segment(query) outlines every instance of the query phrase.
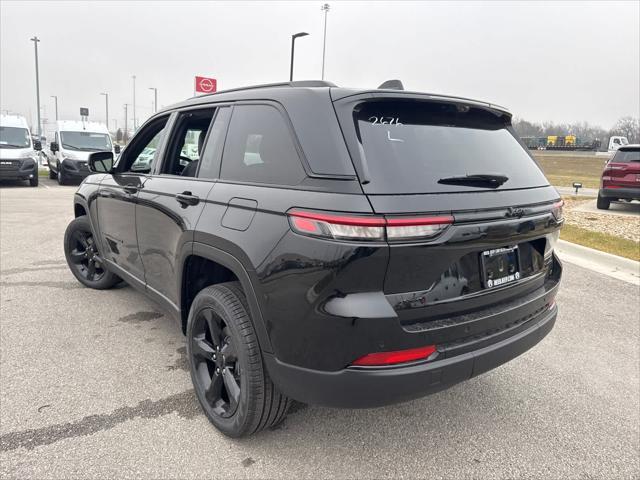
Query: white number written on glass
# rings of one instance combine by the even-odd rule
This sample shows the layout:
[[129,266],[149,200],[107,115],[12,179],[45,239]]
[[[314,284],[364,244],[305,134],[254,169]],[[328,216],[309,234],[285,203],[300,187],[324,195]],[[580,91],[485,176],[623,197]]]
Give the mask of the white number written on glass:
[[394,117],[382,116],[378,117],[376,116],[372,116],[368,118],[369,122],[373,125],[395,125],[399,126],[402,125],[398,117]]

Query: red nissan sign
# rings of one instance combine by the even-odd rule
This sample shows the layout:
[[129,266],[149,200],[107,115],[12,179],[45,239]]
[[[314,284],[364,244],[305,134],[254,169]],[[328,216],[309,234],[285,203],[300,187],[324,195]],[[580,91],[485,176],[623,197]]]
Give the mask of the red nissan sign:
[[214,78],[210,78],[206,77],[196,76],[195,79],[195,91],[202,93],[212,93],[216,92],[217,88],[217,80]]

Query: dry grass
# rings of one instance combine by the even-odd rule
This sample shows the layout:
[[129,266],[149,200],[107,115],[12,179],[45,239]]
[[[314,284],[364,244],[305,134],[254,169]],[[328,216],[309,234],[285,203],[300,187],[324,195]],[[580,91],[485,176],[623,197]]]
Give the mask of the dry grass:
[[600,177],[606,161],[606,157],[599,156],[579,155],[557,155],[541,154],[533,152],[534,157],[536,158],[546,175],[551,184],[555,186],[562,186],[571,187],[574,182],[581,182],[585,188],[599,188]]
[[589,230],[570,224],[565,224],[561,231],[561,239],[595,249],[634,260],[640,262],[640,244],[637,242],[608,234]]

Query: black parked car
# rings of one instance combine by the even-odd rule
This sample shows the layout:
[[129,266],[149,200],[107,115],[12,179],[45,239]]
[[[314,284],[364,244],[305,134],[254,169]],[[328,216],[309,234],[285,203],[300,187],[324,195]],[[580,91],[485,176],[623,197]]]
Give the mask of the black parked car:
[[511,115],[501,107],[473,100],[388,89],[351,90],[315,80],[253,87],[196,97],[158,113],[143,125],[114,165],[112,152],[93,153],[88,161],[93,172],[75,194],[75,217],[65,234],[65,250],[70,269],[82,284],[101,290],[123,280],[159,302],[178,319],[187,338],[187,350],[196,394],[210,421],[228,436],[245,436],[283,421],[291,399],[334,407],[373,407],[413,399],[445,388],[496,367],[533,347],[552,329],[558,312],[554,301],[562,270],[553,250],[563,221],[561,199],[511,128]]

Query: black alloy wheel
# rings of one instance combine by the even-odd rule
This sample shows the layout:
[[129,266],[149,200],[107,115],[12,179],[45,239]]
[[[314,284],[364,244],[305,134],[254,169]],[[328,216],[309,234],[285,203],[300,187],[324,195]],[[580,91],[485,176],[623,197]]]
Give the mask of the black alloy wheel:
[[265,428],[274,426],[283,421],[291,403],[287,397],[280,393],[271,380],[264,365],[262,354],[247,303],[247,299],[239,282],[227,282],[204,287],[195,297],[191,304],[186,329],[186,344],[191,376],[197,398],[210,422],[225,435],[236,438],[253,434]]
[[241,388],[241,371],[235,347],[228,327],[222,319],[210,308],[205,308],[197,313],[194,324],[191,349],[193,356],[193,363],[195,368],[194,377],[197,386],[203,393],[211,412],[223,418],[228,418],[236,412],[240,398]]
[[69,267],[76,278],[84,285],[91,288],[100,289],[105,289],[111,287],[120,281],[119,277],[108,271],[100,254],[92,231],[90,222],[86,216],[80,216],[75,219],[69,224],[65,233],[65,241],[64,246],[66,259]]
[[93,236],[92,232],[83,231],[79,229],[73,232],[71,239],[73,248],[70,252],[69,257],[70,261],[76,265],[81,276],[89,281],[93,282],[98,281],[106,274],[106,270],[104,269],[102,260],[98,253]]

